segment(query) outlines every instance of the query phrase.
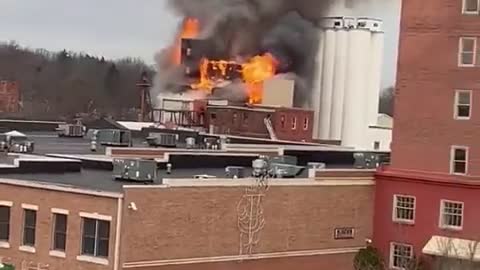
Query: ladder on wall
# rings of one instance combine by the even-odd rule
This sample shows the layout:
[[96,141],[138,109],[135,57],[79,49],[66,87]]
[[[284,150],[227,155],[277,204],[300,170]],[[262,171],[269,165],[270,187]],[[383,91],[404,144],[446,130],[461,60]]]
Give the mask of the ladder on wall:
[[266,127],[268,132],[271,139],[276,141],[277,140],[277,136],[276,135],[270,118],[268,117],[266,118],[264,118],[264,123]]

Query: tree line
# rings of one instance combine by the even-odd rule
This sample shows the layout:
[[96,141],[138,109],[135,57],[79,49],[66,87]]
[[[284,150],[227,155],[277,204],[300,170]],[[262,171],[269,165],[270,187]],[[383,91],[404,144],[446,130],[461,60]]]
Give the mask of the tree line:
[[77,114],[108,116],[119,118],[134,119],[136,115],[140,100],[140,94],[135,84],[140,80],[142,72],[153,73],[153,69],[139,59],[129,58],[113,61],[83,53],[76,53],[65,50],[58,52],[52,52],[42,49],[35,50],[24,48],[13,42],[0,43],[0,80],[10,80],[19,82],[21,98],[21,112],[13,116],[24,118],[47,119],[68,119]]

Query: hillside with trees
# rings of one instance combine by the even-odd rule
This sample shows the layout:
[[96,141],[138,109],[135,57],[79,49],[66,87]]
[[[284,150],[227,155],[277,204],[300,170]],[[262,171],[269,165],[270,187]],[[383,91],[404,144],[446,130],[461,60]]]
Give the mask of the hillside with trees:
[[52,52],[41,49],[33,50],[21,47],[14,42],[0,44],[0,79],[18,81],[20,88],[22,112],[8,117],[14,117],[32,119],[59,119],[70,118],[79,112],[88,115],[111,116],[118,118],[130,119],[135,118],[135,108],[138,107],[140,96],[135,85],[140,78],[143,71],[153,73],[152,69],[140,60],[129,58],[116,61],[112,61],[82,53],[75,53],[64,50],[60,52]]

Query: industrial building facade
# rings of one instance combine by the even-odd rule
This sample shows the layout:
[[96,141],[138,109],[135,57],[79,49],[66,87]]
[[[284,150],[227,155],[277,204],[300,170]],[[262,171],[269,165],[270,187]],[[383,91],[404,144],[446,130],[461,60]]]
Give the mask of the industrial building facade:
[[253,206],[262,210],[253,223],[242,221],[244,205],[250,209],[252,183],[247,180],[218,179],[214,180],[166,180],[164,185],[125,186],[120,193],[95,191],[32,181],[0,179],[0,262],[14,265],[19,269],[59,270],[64,269],[137,269],[141,270],[178,269],[207,269],[226,267],[233,269],[311,269],[321,267],[351,270],[353,257],[372,235],[373,195],[373,172],[336,172],[324,173],[318,171],[315,178],[278,182],[272,181],[268,190],[260,193],[261,203]]
[[468,269],[461,266],[478,267],[480,233],[477,210],[480,204],[479,193],[480,159],[478,117],[480,111],[476,106],[480,101],[478,94],[478,39],[480,32],[479,6],[478,1],[442,1],[431,0],[427,1],[403,1],[395,111],[395,125],[392,144],[391,165],[382,169],[376,177],[376,197],[374,243],[381,251],[390,269],[409,269],[409,263],[421,261],[429,269]]

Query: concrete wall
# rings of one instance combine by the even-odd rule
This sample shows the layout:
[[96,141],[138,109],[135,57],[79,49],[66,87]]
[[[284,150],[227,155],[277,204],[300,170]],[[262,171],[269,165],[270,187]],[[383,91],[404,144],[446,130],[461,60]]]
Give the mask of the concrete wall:
[[[368,150],[390,151],[390,147],[392,139],[392,129],[388,128],[376,127],[370,127],[367,131],[367,136],[366,140],[367,140],[365,145]],[[374,148],[376,142],[380,143],[379,144],[379,149],[375,149],[375,146]]]
[[[333,269],[352,269],[351,260],[358,247],[363,246],[372,233],[373,187],[371,182],[297,180],[282,184],[271,183],[270,189],[266,191],[263,203],[265,226],[260,232],[258,243],[251,256],[240,256],[240,234],[238,224],[237,206],[245,193],[247,180],[239,181],[193,181],[172,180],[164,187],[125,187],[125,206],[133,202],[138,210],[124,209],[124,220],[122,240],[123,269],[143,269],[142,266],[151,266],[147,269],[185,269],[175,265],[194,265],[195,269],[205,263],[211,267],[222,265],[221,261],[230,261],[229,266],[249,258],[257,260],[254,266],[248,263],[238,265],[232,269],[276,269],[286,257],[304,257],[309,253],[305,266],[300,263],[296,264],[297,269],[314,269],[311,265],[322,266],[332,257]],[[355,227],[355,239],[335,240],[333,236],[335,228]],[[320,256],[324,259],[312,259],[312,256]],[[270,264],[262,260],[277,262]]]
[[[9,248],[0,246],[0,256],[3,262],[12,263],[19,269],[24,265],[49,265],[48,270],[76,269],[81,270],[101,270],[114,269],[115,242],[117,213],[117,199],[95,195],[81,194],[79,190],[49,186],[41,184],[32,184],[31,182],[11,181],[0,179],[0,201],[11,203],[10,233]],[[80,255],[81,241],[81,221],[80,212],[95,213],[111,217],[110,230],[108,265],[79,261],[76,256]],[[53,257],[50,253],[52,242],[53,219],[52,208],[64,209],[69,211],[67,219],[67,237],[65,258]],[[22,204],[26,204],[38,206],[37,217],[35,254],[19,250],[22,242],[23,211]]]

